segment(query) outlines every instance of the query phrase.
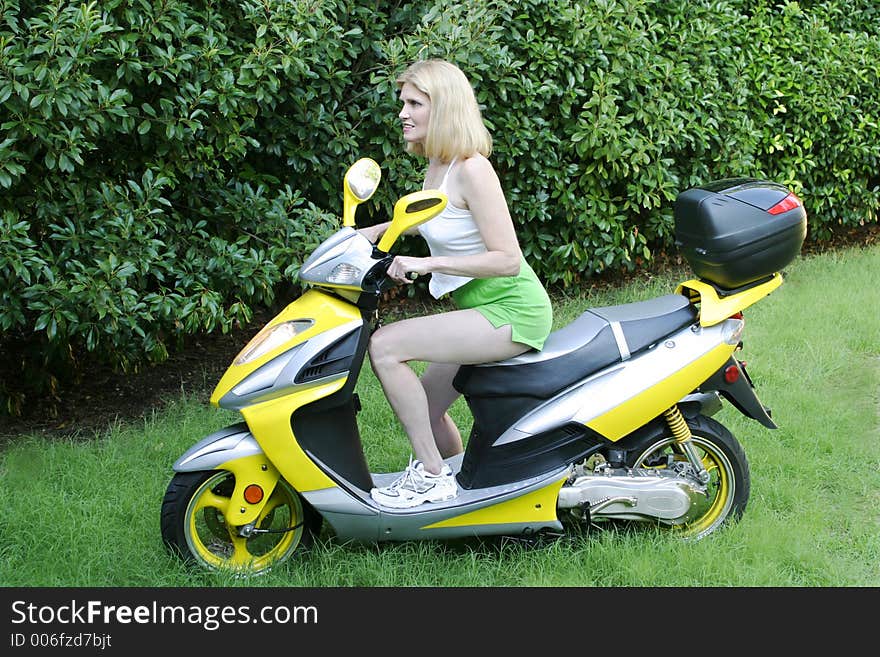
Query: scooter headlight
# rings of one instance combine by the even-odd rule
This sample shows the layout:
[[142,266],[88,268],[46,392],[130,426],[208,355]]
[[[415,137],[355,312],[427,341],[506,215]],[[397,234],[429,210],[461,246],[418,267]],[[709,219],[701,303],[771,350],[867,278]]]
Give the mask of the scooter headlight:
[[241,365],[252,361],[280,346],[315,324],[313,319],[300,319],[285,322],[275,325],[266,327],[259,332],[238,355],[234,361],[234,365]]

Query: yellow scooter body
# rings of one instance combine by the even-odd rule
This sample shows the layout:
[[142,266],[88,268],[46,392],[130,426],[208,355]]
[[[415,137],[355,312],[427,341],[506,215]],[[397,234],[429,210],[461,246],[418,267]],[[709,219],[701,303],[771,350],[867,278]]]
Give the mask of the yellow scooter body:
[[[603,339],[596,342],[578,326],[563,339],[563,348],[532,355],[544,367],[514,373],[521,362],[486,363],[501,372],[499,385],[486,396],[464,393],[475,419],[465,453],[446,460],[458,477],[459,491],[455,499],[398,510],[381,507],[370,498],[371,487],[388,485],[404,473],[370,473],[357,428],[358,401],[354,389],[369,341],[369,316],[386,289],[390,248],[402,234],[441,212],[448,198],[436,190],[424,190],[401,198],[378,245],[354,228],[356,206],[371,197],[381,177],[376,163],[365,157],[348,170],[344,184],[343,229],[323,242],[300,267],[300,282],[311,287],[270,321],[236,357],[213,391],[211,404],[240,412],[245,421],[209,435],[180,457],[173,467],[187,485],[206,477],[196,496],[225,527],[210,526],[206,545],[186,548],[207,555],[214,537],[243,547],[249,537],[297,530],[305,524],[302,499],[344,539],[374,541],[456,537],[488,534],[527,535],[564,529],[559,514],[566,509],[588,520],[595,511],[610,517],[658,518],[672,524],[689,521],[689,509],[703,494],[695,475],[684,481],[679,473],[657,473],[650,467],[635,477],[618,455],[639,449],[639,440],[655,440],[656,420],[680,406],[693,409],[692,393],[732,394],[738,410],[772,428],[769,411],[760,404],[746,375],[739,384],[743,390],[722,389],[728,371],[743,373],[734,357],[744,322],[738,313],[782,285],[780,273],[728,294],[699,279],[681,283],[656,315],[615,305],[615,313],[593,315]],[[181,548],[194,530],[195,516],[171,488],[167,502],[189,526],[163,526],[163,536]],[[290,527],[267,529],[277,508],[285,504],[300,511],[290,514]],[[593,456],[608,456],[613,476],[605,469],[588,470]],[[534,378],[543,393],[530,396],[526,390],[529,372],[539,372]],[[688,446],[688,439],[672,428],[678,446]],[[627,336],[644,338],[630,352]],[[215,475],[235,485],[215,488]],[[688,457],[697,476],[701,461]]]
[[[212,405],[239,409],[262,452],[259,459],[254,456],[236,457],[217,466],[235,473],[237,482],[229,513],[240,525],[257,519],[279,478],[284,478],[329,521],[341,536],[372,540],[488,533],[518,532],[548,528],[561,529],[556,516],[555,499],[566,477],[563,472],[553,473],[518,487],[507,487],[486,499],[476,499],[470,504],[391,512],[372,507],[368,493],[333,475],[313,459],[293,430],[291,418],[297,411],[333,395],[349,383],[347,375],[311,386],[283,388],[284,383],[260,390],[265,398],[248,405],[235,394],[263,369],[311,339],[339,330],[367,330],[360,310],[353,304],[325,291],[311,289],[273,318],[233,362],[216,387],[211,398]],[[291,322],[310,321],[314,324],[250,361],[239,362],[242,355],[253,351],[253,344],[276,328]],[[249,483],[258,483],[267,492],[264,501],[256,504],[242,504],[243,492]]]
[[[284,309],[263,328],[235,359],[217,385],[211,397],[212,405],[239,410],[262,451],[262,459],[234,456],[231,461],[219,464],[217,468],[235,472],[237,483],[231,506],[236,510],[235,521],[242,525],[256,519],[267,501],[279,477],[283,477],[301,492],[335,486],[333,482],[302,449],[291,429],[291,416],[297,409],[329,396],[341,389],[348,380],[347,374],[304,385],[279,380],[284,369],[276,366],[278,376],[269,387],[258,388],[259,383],[248,384],[251,380],[260,378],[261,372],[272,371],[273,365],[293,352],[302,353],[310,342],[329,334],[357,331],[363,324],[361,313],[356,306],[321,290],[310,289]],[[250,483],[258,483],[266,493],[260,503],[242,503],[244,488]],[[277,343],[256,356],[251,355],[262,345],[273,342],[272,333],[281,331],[283,339],[274,338]],[[298,326],[300,330],[284,333],[286,326]]]
[[[430,505],[426,508],[398,512],[374,508],[366,492],[328,471],[325,464],[316,463],[292,428],[291,418],[296,411],[337,393],[348,381],[348,376],[300,388],[281,388],[248,405],[228,405],[238,387],[282,355],[320,335],[363,327],[363,316],[355,304],[318,289],[311,289],[276,316],[260,334],[287,323],[309,320],[315,322],[296,335],[249,362],[232,364],[212,394],[212,404],[238,408],[272,467],[259,475],[264,481],[273,471],[291,483],[334,527],[340,535],[371,540],[445,536],[559,528],[554,501],[567,476],[564,469],[517,486],[507,486],[492,495],[461,499],[456,505]],[[736,339],[718,344],[690,360],[679,358],[677,370],[661,365],[654,368],[660,374],[641,391],[634,391],[632,380],[610,378],[596,388],[607,390],[615,404],[592,415],[584,412],[577,419],[594,432],[615,443],[662,413],[720,368],[736,349]],[[720,298],[714,289],[700,281],[683,282],[676,291],[691,296],[699,292],[700,324],[707,330],[723,330],[717,326],[725,313],[735,314],[780,286],[782,277],[775,278],[735,295]],[[640,366],[632,375],[641,379],[654,367]],[[259,504],[241,518],[258,517]],[[240,464],[229,464],[228,469],[240,469]],[[252,351],[250,343],[241,353]],[[589,395],[594,402],[599,395]],[[622,376],[613,372],[608,377]]]
[[[586,422],[587,426],[611,441],[617,441],[662,413],[693,390],[695,386],[709,378],[731,357],[738,345],[738,341],[730,340],[721,344],[693,360],[681,359],[681,368],[656,381],[649,387],[637,393],[627,395],[621,390],[621,403]],[[689,280],[677,286],[676,293],[685,295],[694,303],[699,305],[699,325],[705,329],[717,326],[776,290],[782,283],[782,274],[776,273],[767,281],[726,296],[721,296],[713,286],[701,280]],[[624,386],[631,391],[639,390],[634,382]]]
[[[213,391],[210,401],[215,406],[221,406],[220,401],[249,376],[281,354],[319,334],[356,321],[362,321],[361,313],[356,306],[326,292],[316,289],[310,289],[286,307],[264,327],[240,353],[227,370]],[[242,357],[252,351],[255,343],[274,329],[293,322],[304,322],[310,325],[262,354],[242,363]]]
[[[285,394],[266,393],[266,399],[246,406],[237,400],[234,391],[275,360],[318,335],[359,326],[366,331],[359,309],[353,304],[324,291],[312,289],[288,306],[267,324],[255,340],[285,323],[312,320],[313,325],[251,361],[239,363],[237,358],[224,375],[211,397],[212,405],[239,409],[263,453],[263,460],[248,456],[220,464],[218,468],[234,471],[238,483],[233,498],[236,523],[244,524],[259,517],[263,504],[237,504],[248,482],[258,482],[269,495],[278,478],[284,478],[314,506],[318,509],[342,536],[375,540],[383,538],[379,528],[383,528],[385,539],[488,533],[545,528],[559,529],[555,505],[556,496],[565,479],[564,473],[555,473],[517,488],[508,487],[487,499],[480,499],[471,504],[391,512],[371,507],[367,492],[334,478],[311,457],[292,428],[291,417],[299,410],[336,393],[349,381],[347,376],[320,385],[287,390]],[[253,350],[252,343],[242,350],[243,355]],[[248,477],[248,467],[254,471]]]
[[777,272],[764,282],[748,287],[737,293],[722,296],[715,287],[702,280],[694,279],[682,283],[676,288],[676,293],[685,295],[694,303],[698,303],[700,307],[700,326],[711,326],[732,316],[757,302],[777,289],[783,282],[783,277],[781,273]]

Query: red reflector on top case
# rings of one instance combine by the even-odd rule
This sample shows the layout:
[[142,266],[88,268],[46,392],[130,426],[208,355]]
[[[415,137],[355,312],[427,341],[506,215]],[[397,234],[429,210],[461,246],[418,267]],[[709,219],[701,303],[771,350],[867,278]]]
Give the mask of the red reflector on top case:
[[773,215],[780,214],[797,207],[801,206],[802,204],[799,198],[791,192],[784,199],[769,209],[768,212]]

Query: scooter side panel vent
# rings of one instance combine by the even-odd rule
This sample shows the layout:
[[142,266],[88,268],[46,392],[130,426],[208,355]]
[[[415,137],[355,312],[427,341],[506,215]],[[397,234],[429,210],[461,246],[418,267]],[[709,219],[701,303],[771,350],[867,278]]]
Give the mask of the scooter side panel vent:
[[297,374],[294,380],[298,385],[348,371],[350,368],[357,349],[360,328],[344,336],[312,358]]

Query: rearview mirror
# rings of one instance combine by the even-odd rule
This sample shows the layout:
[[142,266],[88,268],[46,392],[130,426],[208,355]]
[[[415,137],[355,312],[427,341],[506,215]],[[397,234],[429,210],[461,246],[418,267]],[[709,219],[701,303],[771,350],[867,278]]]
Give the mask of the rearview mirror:
[[343,226],[355,226],[355,211],[358,205],[368,200],[375,193],[381,179],[381,168],[372,158],[361,158],[352,165],[345,174],[343,189],[344,194],[343,221]]
[[446,207],[448,199],[445,194],[437,190],[424,190],[407,195],[398,200],[395,205],[392,220],[377,246],[378,250],[386,253],[394,243],[404,232],[429,220],[439,214]]

